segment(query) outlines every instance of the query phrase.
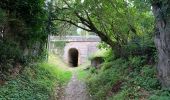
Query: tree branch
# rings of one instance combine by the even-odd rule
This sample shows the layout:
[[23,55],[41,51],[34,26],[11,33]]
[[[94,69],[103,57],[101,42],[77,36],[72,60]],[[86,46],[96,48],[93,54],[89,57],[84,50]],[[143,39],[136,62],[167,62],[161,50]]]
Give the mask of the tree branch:
[[[78,25],[70,20],[60,19],[56,19],[58,20],[67,22],[73,25],[86,31],[93,32],[97,34],[101,39],[103,41],[110,45],[113,49],[114,45],[114,43],[110,37],[106,34],[101,31],[100,32],[92,21],[87,11],[85,11],[85,13],[87,17],[87,19],[83,17],[76,11],[74,11],[76,17],[80,20],[82,24],[88,27],[89,29],[84,28]],[[64,0],[63,0],[70,9],[71,9],[71,6]]]
[[[91,29],[92,32],[96,33],[100,37],[102,41],[106,42],[107,44],[109,44],[110,46],[113,47],[114,45],[113,43],[114,43],[111,38],[101,31],[99,31],[93,23],[90,17],[86,11],[87,19],[86,19],[80,16],[77,12],[76,15],[84,25],[85,22],[89,24],[88,27],[89,27],[89,29]],[[88,19],[88,20],[87,20]]]
[[70,20],[60,19],[56,18],[52,20],[56,20],[69,23],[77,27],[89,32],[93,32],[89,29],[85,28],[78,25],[74,22]]

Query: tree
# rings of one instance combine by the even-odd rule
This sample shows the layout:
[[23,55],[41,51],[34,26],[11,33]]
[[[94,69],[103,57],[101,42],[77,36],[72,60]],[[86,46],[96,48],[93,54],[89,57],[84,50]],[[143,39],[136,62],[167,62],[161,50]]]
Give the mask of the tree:
[[[8,1],[4,0],[1,0],[0,3],[0,7],[5,13],[6,17],[6,21],[4,25],[2,26],[3,28],[4,39],[12,40],[19,43],[20,47],[22,50],[27,49],[31,50],[33,46],[37,41],[42,43],[40,45],[40,48],[42,48],[44,44],[45,43],[47,42],[47,35],[45,31],[46,25],[45,20],[46,22],[46,15],[45,4],[45,0],[12,0]],[[41,53],[41,51],[43,50],[39,49]]]
[[45,0],[0,0],[0,51],[0,75],[4,74],[8,75],[10,70],[13,68],[17,67],[17,64],[25,64],[31,61],[35,61],[40,60],[37,58],[43,58],[44,56],[45,45],[47,42],[47,35],[49,35],[45,32],[46,30],[46,15]]
[[152,0],[152,3],[151,1],[153,11],[155,18],[156,25],[155,28],[155,42],[158,52],[159,61],[158,62],[158,67],[157,65],[159,79],[162,84],[163,88],[167,88],[170,89],[170,44],[169,46],[170,42],[170,1],[168,0]]
[[[136,36],[146,32],[147,33],[148,33],[144,27],[147,27],[140,24],[144,23],[143,22],[143,20],[148,20],[146,16],[151,12],[148,11],[139,13],[135,6],[130,2],[122,0],[83,0],[85,1],[77,0],[59,0],[61,1],[56,1],[56,11],[54,16],[54,20],[56,20],[66,22],[76,26],[77,27],[87,31],[96,33],[101,39],[103,41],[108,44],[112,48],[115,53],[117,57],[123,57],[125,53],[124,47],[128,42],[129,41]],[[80,23],[87,27],[81,27],[79,23]],[[143,14],[144,19],[140,19],[141,14],[142,16]],[[148,29],[151,27],[150,25]]]

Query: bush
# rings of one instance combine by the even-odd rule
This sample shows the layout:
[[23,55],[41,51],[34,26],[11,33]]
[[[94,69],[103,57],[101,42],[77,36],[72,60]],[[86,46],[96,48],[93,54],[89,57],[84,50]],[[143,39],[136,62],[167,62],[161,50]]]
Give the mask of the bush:
[[15,59],[13,60],[17,59],[15,60],[21,60],[22,56],[21,57],[22,52],[19,47],[19,46],[16,42],[12,41],[6,41],[8,40],[1,41],[0,39],[0,44],[1,50],[0,48],[0,53],[1,57],[0,55],[0,61],[3,62],[9,59]]
[[2,79],[6,79],[6,78],[8,75],[10,70],[14,68],[16,65],[16,63],[21,62],[22,62],[23,59],[22,52],[19,47],[17,43],[13,41],[9,41],[5,40],[4,41],[0,40],[0,48],[1,46],[0,52],[0,56],[1,54],[0,59],[0,76],[1,76],[0,80]]
[[135,56],[137,57],[129,57],[129,59],[117,59],[113,61],[105,60],[106,61],[103,65],[102,63],[101,69],[95,70],[97,69],[91,69],[93,70],[89,76],[87,78],[87,84],[88,89],[94,100],[102,100],[106,99],[111,100],[115,100],[134,99],[144,98],[143,99],[149,98],[150,92],[161,89],[160,88],[160,85],[158,81],[156,73],[156,69],[154,65],[147,65],[146,62],[146,58],[145,56],[141,57],[139,56]]
[[[125,61],[121,59],[119,59],[115,61],[110,64],[107,63],[103,64],[102,69],[100,70],[96,70],[92,68],[93,71],[92,72],[88,77],[88,80],[86,81],[88,86],[88,89],[94,100],[102,100],[106,99],[107,95],[108,97],[109,92],[112,88],[116,82],[121,81],[123,79],[123,75],[124,71],[122,71],[122,67],[120,67],[121,65],[124,66],[128,63],[123,62]],[[98,73],[93,73],[96,71]],[[110,65],[110,67],[107,66]]]
[[150,100],[170,100],[170,91],[168,90],[158,90],[160,91],[155,91],[155,93],[150,96],[149,99]]
[[[46,63],[40,63],[40,64],[29,66],[31,67],[26,67],[23,71],[21,75],[19,75],[16,79],[12,79],[7,82],[6,83],[5,85],[1,86],[0,87],[0,99],[3,100],[11,99],[14,100],[48,100],[52,98],[50,97],[53,97],[52,93],[54,90],[55,86],[61,86],[67,82],[71,76],[71,73],[69,72],[64,72],[61,70],[57,69],[55,65],[53,65]],[[58,90],[57,92],[59,92]]]

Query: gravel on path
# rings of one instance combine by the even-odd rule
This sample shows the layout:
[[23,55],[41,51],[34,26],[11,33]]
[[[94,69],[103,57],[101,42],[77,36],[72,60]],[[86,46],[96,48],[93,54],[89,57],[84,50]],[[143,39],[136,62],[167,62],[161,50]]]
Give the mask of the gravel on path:
[[91,100],[89,95],[88,94],[87,90],[86,89],[86,84],[82,81],[78,80],[77,75],[74,73],[70,81],[66,87],[63,95],[61,99],[62,100]]

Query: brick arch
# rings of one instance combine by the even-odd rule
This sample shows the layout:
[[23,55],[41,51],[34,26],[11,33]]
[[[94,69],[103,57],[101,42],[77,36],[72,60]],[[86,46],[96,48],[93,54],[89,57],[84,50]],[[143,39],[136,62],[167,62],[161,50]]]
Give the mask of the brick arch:
[[69,49],[73,48],[77,49],[79,53],[78,64],[79,65],[80,65],[87,62],[88,60],[88,56],[96,51],[97,51],[97,44],[100,42],[67,42],[64,48],[64,55],[63,56],[64,60],[68,65],[69,63],[69,59],[68,55]]
[[63,47],[64,51],[63,49],[64,52],[61,53],[64,53],[60,55],[62,56],[63,54],[63,59],[65,63],[69,64],[68,54],[68,50],[71,48],[75,48],[77,49],[79,53],[78,64],[79,65],[86,63],[88,61],[88,57],[92,54],[98,50],[97,45],[100,41],[101,41],[99,37],[94,35],[95,36],[63,36],[65,37],[57,36],[50,36],[49,51],[53,51],[55,52],[59,51],[55,48],[55,42],[58,41],[65,41],[66,43],[64,49]]
[[69,42],[69,44],[68,42],[64,48],[64,55],[63,56],[66,63],[69,64],[69,50],[74,48],[75,49],[78,51],[78,57],[79,55],[78,60],[78,65],[82,64],[81,63],[81,51],[79,47],[80,46],[76,46],[71,43],[73,42]]

